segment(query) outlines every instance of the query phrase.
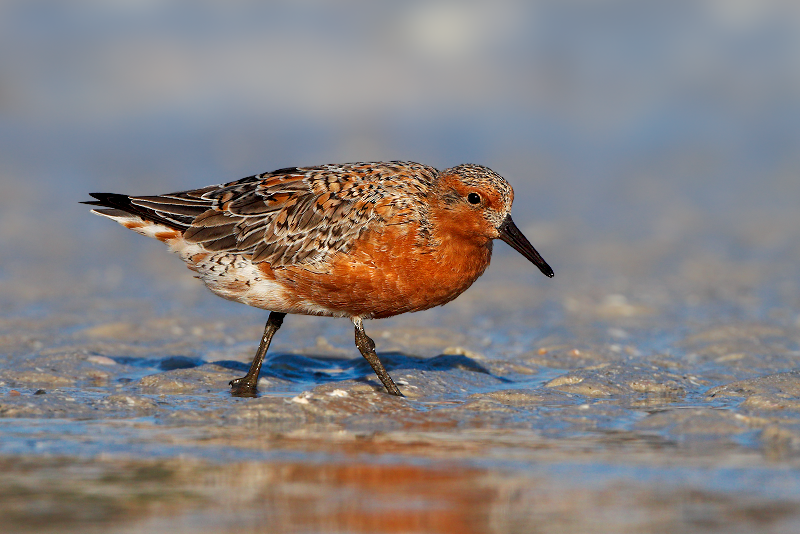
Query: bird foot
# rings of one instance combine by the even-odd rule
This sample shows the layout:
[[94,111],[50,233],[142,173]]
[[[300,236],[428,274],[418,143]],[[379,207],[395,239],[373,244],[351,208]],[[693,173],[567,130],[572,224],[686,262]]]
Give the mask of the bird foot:
[[228,383],[231,387],[231,395],[237,397],[257,397],[257,391],[256,382],[248,376],[244,377],[232,380]]

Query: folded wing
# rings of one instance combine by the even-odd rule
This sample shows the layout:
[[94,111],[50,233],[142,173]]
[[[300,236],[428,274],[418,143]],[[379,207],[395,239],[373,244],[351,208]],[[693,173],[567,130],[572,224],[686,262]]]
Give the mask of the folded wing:
[[362,232],[373,225],[384,222],[385,207],[390,201],[380,183],[380,173],[366,163],[306,168],[290,168],[253,176],[226,184],[155,196],[130,196],[107,193],[92,193],[96,200],[86,203],[103,207],[94,211],[113,218],[129,214],[180,231],[187,242],[199,244],[208,251],[237,253],[250,257],[254,263],[267,262],[274,268],[295,264],[321,265],[334,253],[347,251]]

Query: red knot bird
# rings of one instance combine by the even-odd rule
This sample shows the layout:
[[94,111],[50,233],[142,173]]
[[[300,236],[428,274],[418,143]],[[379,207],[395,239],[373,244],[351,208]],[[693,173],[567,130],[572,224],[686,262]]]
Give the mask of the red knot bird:
[[351,318],[355,328],[355,344],[390,394],[402,395],[375,352],[375,342],[364,332],[363,319],[384,318],[445,304],[460,295],[484,272],[490,262],[493,239],[504,240],[551,278],[554,272],[515,225],[510,215],[514,191],[502,177],[483,165],[465,164],[441,171],[419,163],[394,161],[357,163],[285,168],[220,185],[154,196],[131,196],[109,193],[92,193],[93,212],[111,218],[129,229],[164,242],[183,259],[212,292],[224,298],[271,311],[260,344],[247,375],[231,382],[234,395],[255,396],[260,369],[270,343],[287,313]]

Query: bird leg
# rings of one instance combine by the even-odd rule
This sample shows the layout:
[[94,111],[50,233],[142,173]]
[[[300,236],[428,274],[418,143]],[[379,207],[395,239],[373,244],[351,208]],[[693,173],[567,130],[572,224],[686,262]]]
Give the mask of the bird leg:
[[359,316],[352,319],[355,327],[355,343],[362,355],[369,363],[374,371],[385,387],[389,394],[399,396],[403,396],[379,359],[375,351],[375,343],[364,331],[362,320]]
[[256,387],[261,367],[273,336],[281,326],[286,313],[271,312],[266,323],[263,335],[258,349],[248,372],[244,377],[232,380],[230,383],[232,395],[236,396],[249,397],[255,396],[257,391]]

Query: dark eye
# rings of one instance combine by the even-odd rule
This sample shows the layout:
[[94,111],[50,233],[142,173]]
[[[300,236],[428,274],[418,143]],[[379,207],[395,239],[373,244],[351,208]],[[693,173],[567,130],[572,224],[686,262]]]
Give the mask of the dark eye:
[[481,200],[481,198],[479,194],[473,192],[468,194],[467,199],[470,204],[474,204],[475,205],[480,204]]

